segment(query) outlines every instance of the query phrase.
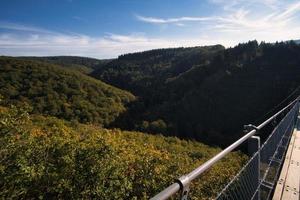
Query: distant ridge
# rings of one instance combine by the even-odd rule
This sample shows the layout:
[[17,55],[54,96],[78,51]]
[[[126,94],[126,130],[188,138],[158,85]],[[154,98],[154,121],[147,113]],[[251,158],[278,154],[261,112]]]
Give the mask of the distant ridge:
[[90,73],[96,69],[100,68],[104,65],[112,61],[114,59],[104,59],[102,60],[93,58],[76,56],[55,56],[39,57],[32,56],[28,57],[16,57],[19,58],[29,60],[33,60],[45,62],[53,64],[57,64],[62,66],[65,67],[77,70],[86,74]]

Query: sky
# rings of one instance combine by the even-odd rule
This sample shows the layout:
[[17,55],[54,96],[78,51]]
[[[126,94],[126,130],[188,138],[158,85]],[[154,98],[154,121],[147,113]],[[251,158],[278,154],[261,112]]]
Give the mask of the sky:
[[229,47],[251,40],[270,42],[300,39],[300,1],[292,0],[25,0],[1,0],[0,15],[0,55],[17,56],[44,56],[67,55],[91,57],[103,59],[108,58],[114,58],[122,54],[159,48],[201,46],[219,44]]

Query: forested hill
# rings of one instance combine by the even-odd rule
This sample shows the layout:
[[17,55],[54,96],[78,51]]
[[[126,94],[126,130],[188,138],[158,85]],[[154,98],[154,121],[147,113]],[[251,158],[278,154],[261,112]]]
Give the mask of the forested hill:
[[106,65],[94,71],[91,75],[97,78],[121,88],[125,88],[140,96],[146,95],[150,92],[154,92],[157,88],[161,87],[168,78],[176,77],[180,74],[189,70],[193,67],[200,66],[208,63],[213,56],[225,48],[219,44],[214,46],[210,46],[187,48],[179,48],[161,49],[129,54],[119,56],[118,59],[114,60]]
[[[178,177],[189,172],[219,152],[219,148],[210,147],[194,141],[186,141],[173,137],[154,136],[137,132],[122,131],[115,129],[109,130],[93,125],[84,125],[79,123],[60,120],[54,117],[47,117],[36,115],[29,115],[23,107],[16,108],[10,105],[7,107],[0,106],[0,143],[1,147],[0,156],[0,189],[0,199],[138,199],[148,199],[166,187]],[[247,160],[246,156],[235,151],[218,163],[200,179],[193,181],[193,189],[190,194],[191,199],[210,199],[218,194],[221,190],[234,176]]]
[[94,76],[116,86],[130,91],[139,96],[139,100],[132,105],[130,111],[118,119],[116,125],[126,129],[136,129],[153,133],[163,133],[167,135],[176,135],[180,137],[193,138],[210,144],[227,145],[242,134],[242,124],[262,122],[266,114],[294,91],[294,96],[300,93],[294,90],[300,85],[300,46],[293,42],[286,42],[270,44],[266,43],[259,44],[255,41],[239,45],[233,48],[225,49],[221,46],[169,49],[155,50],[122,56],[93,73]]
[[87,123],[95,123],[107,125],[113,121],[117,116],[126,111],[126,104],[136,98],[130,93],[114,87],[76,71],[66,69],[57,65],[35,61],[25,60],[7,57],[0,57],[0,94],[4,96],[6,103],[21,104],[26,103],[33,108],[33,113],[40,113],[55,116],[69,120],[74,120]]
[[[71,120],[77,120],[81,122],[98,123],[112,127],[117,127],[128,130],[134,130],[195,139],[209,144],[226,145],[242,135],[241,129],[244,124],[260,122],[267,117],[266,113],[271,114],[274,108],[293,92],[290,99],[300,93],[297,89],[300,84],[300,46],[292,41],[272,44],[266,43],[258,44],[255,40],[232,48],[225,49],[222,45],[187,48],[160,49],[123,55],[117,59],[104,61],[93,59],[76,57],[14,58],[1,57],[0,62],[0,93],[6,97],[7,101],[16,103],[27,102],[32,106],[35,113],[43,113]],[[92,71],[93,78],[73,69],[73,65],[86,66]],[[134,95],[103,83],[95,78],[122,89],[128,90],[138,97],[134,102]],[[62,63],[60,66],[48,63]],[[41,61],[30,61],[34,59]]]
[[58,64],[58,65],[72,69],[74,69],[86,74],[90,73],[96,69],[100,68],[106,64],[112,61],[112,59],[107,59],[101,60],[93,58],[74,56],[51,56],[47,57],[18,57],[24,60],[33,60],[45,62],[53,64]]

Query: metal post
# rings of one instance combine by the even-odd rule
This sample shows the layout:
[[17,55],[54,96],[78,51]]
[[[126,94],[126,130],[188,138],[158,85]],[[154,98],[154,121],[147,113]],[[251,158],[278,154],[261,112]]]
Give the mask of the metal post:
[[252,171],[255,173],[253,175],[255,178],[257,185],[257,190],[254,195],[252,199],[255,200],[260,200],[260,145],[261,147],[260,137],[258,136],[253,136],[248,139],[248,155],[252,157],[256,152],[257,154],[257,159],[256,157],[257,162],[256,169]]

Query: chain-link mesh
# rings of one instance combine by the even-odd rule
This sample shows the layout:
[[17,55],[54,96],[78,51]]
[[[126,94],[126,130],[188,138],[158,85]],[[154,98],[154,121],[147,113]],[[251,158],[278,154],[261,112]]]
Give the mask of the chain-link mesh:
[[258,166],[259,154],[255,153],[253,156],[232,181],[225,187],[221,193],[217,198],[219,200],[224,200],[231,199],[229,200],[251,199],[254,197],[257,192],[258,187],[258,178],[257,174],[258,170]]
[[246,164],[236,176],[221,192],[216,199],[221,200],[237,200],[244,199],[242,200],[261,199],[266,200],[270,199],[278,178],[279,174],[284,158],[292,133],[293,129],[295,125],[296,119],[298,113],[299,107],[297,102],[293,107],[274,129],[270,135],[259,149],[259,150],[255,152]]

